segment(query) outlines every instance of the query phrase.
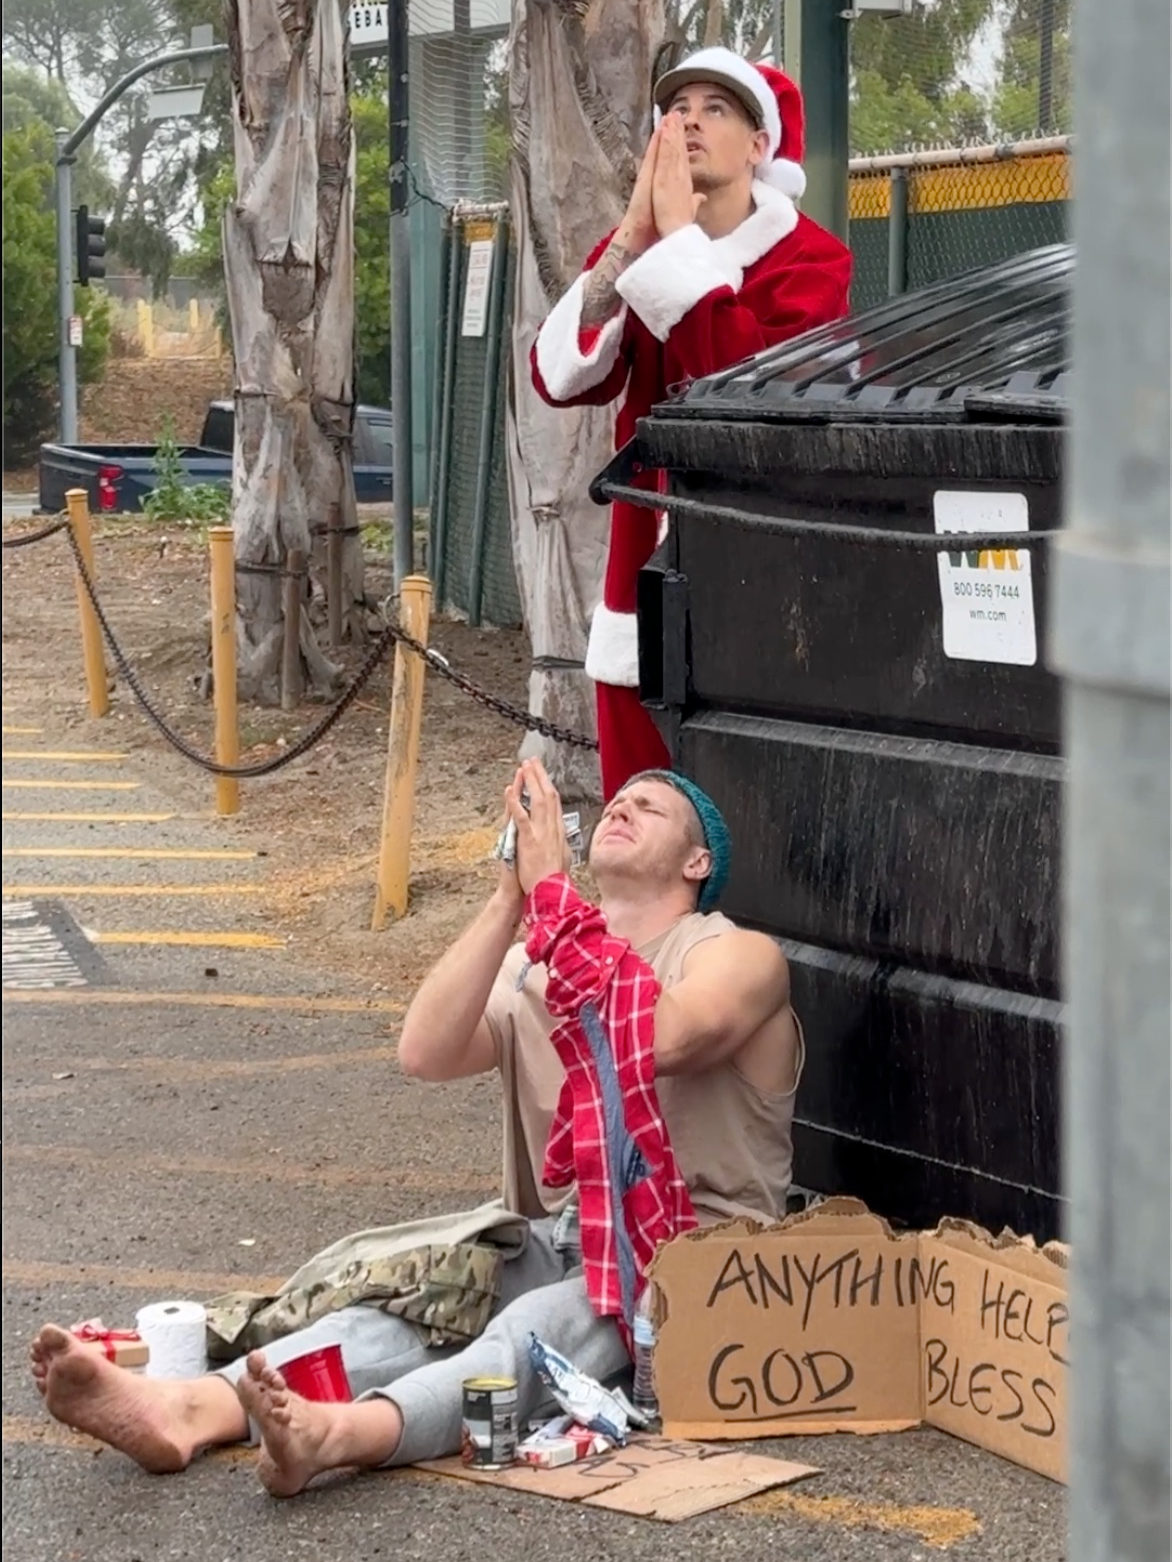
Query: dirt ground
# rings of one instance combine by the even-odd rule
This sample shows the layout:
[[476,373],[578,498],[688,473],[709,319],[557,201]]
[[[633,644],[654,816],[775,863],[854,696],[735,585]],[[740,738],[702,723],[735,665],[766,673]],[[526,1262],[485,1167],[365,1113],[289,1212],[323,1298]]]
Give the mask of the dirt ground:
[[[389,657],[344,718],[310,755],[270,778],[242,784],[242,812],[224,828],[273,858],[266,920],[275,930],[291,933],[315,962],[398,991],[412,986],[487,896],[495,870],[490,855],[501,817],[503,787],[511,774],[522,733],[431,672],[427,678],[412,853],[410,914],[378,936],[369,931],[382,805],[391,674]],[[99,589],[117,636],[151,696],[173,726],[206,753],[212,750],[214,713],[197,689],[208,655],[206,550],[198,534],[133,518],[114,518],[97,527],[95,546]],[[39,687],[46,723],[59,732],[75,729],[79,746],[111,746],[149,758],[150,775],[190,812],[211,808],[214,782],[169,748],[143,717],[128,687],[117,681],[111,717],[96,723],[86,716],[73,577],[65,541],[55,537],[31,549],[4,553],[4,656],[13,685]],[[439,618],[430,639],[458,671],[524,708],[530,655],[523,632],[480,629]],[[307,704],[295,712],[242,706],[241,733],[245,762],[268,757],[319,720],[325,707]],[[391,587],[384,567],[368,554],[368,591],[381,599]],[[347,649],[341,658],[353,672],[364,652]]]

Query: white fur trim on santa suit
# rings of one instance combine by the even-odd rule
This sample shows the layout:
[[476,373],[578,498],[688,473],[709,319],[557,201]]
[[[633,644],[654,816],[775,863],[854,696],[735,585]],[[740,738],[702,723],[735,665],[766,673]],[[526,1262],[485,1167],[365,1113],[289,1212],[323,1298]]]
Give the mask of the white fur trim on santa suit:
[[[764,181],[796,201],[804,194],[807,182],[804,170],[798,162],[776,156],[782,144],[782,126],[778,102],[764,76],[755,66],[725,47],[717,46],[696,52],[683,61],[677,71],[668,72],[663,80],[668,81],[678,73],[692,81],[707,80],[719,85],[722,80],[735,84],[748,94],[756,105],[768,142],[765,158],[756,171],[756,179]],[[658,104],[654,110],[654,121],[657,126],[664,115]]]
[[555,401],[568,401],[602,383],[613,368],[619,356],[627,310],[625,304],[617,315],[603,325],[590,352],[584,355],[579,346],[582,309],[588,273],[580,275],[547,317],[536,338],[536,355],[537,367],[546,388]]
[[791,198],[761,181],[754,181],[751,192],[755,208],[752,214],[731,233],[713,241],[694,223],[658,241],[623,272],[615,283],[618,292],[652,334],[662,342],[696,304],[710,292],[725,286],[740,292],[744,270],[766,254],[793,231],[799,216]]
[[585,662],[585,672],[595,682],[622,687],[638,687],[639,679],[638,656],[638,626],[636,613],[621,613],[599,604],[592,617]]

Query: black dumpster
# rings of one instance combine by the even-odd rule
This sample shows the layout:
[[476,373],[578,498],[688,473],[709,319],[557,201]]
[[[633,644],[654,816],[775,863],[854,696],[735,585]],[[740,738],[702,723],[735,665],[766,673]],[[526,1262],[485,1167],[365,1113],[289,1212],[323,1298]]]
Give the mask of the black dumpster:
[[689,386],[640,425],[638,439],[603,477],[611,495],[637,462],[667,470],[673,523],[667,544],[640,582],[641,692],[660,720],[676,762],[714,795],[734,825],[735,861],[724,909],[785,941],[809,1047],[796,1136],[796,1179],[816,1191],[856,1193],[889,1217],[920,1226],[952,1214],[1049,1238],[1059,1233],[1059,831],[1061,771],[1058,680],[1045,667],[1048,544],[1015,539],[1058,528],[1072,249],[1057,245],[898,299]]

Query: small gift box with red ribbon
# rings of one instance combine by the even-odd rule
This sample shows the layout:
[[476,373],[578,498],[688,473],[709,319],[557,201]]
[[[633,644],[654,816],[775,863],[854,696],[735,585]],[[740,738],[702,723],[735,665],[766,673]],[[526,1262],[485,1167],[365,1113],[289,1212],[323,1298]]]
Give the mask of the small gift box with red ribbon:
[[102,1350],[107,1359],[120,1366],[129,1368],[144,1367],[149,1361],[149,1348],[142,1340],[137,1330],[117,1330],[107,1328],[99,1317],[74,1324],[70,1331],[76,1338]]

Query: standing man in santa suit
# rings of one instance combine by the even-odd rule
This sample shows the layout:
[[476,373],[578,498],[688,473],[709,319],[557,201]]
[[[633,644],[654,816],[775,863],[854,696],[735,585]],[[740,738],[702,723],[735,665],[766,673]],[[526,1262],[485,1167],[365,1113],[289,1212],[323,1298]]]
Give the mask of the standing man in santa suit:
[[[673,387],[726,368],[744,358],[846,314],[851,264],[849,250],[794,205],[803,190],[804,111],[799,89],[783,72],[719,48],[701,49],[654,84],[655,126],[625,216],[589,257],[583,272],[549,315],[535,341],[531,367],[537,392],[552,405],[604,405],[623,397],[616,419],[616,448],[633,438],[638,420]],[[664,741],[638,695],[636,592],[638,575],[657,545],[657,512],[617,501],[613,507],[603,598],[592,619],[585,670],[596,681],[603,794],[609,800],[634,773],[670,764]],[[641,485],[657,488],[658,473],[642,476]]]

